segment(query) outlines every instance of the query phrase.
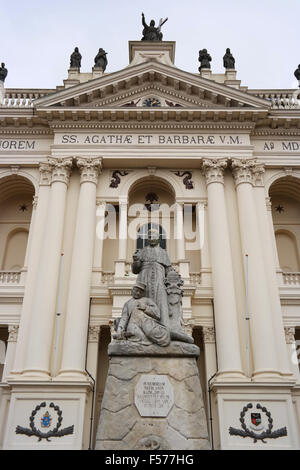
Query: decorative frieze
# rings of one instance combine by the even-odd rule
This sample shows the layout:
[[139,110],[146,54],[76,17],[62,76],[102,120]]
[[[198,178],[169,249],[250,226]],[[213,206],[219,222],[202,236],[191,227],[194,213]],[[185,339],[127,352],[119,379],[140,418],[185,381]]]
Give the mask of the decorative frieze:
[[102,167],[102,159],[101,157],[95,158],[83,158],[80,157],[76,158],[76,163],[80,171],[81,176],[80,183],[89,182],[96,184],[97,184],[98,181],[98,177]]
[[203,327],[202,330],[203,335],[203,339],[205,344],[210,343],[215,343],[215,328],[213,327]]
[[52,168],[50,164],[49,163],[45,163],[41,162],[39,166],[40,176],[40,186],[48,186],[51,184]]
[[293,327],[285,327],[284,329],[286,344],[293,344],[295,341],[295,328]]
[[9,335],[8,340],[8,342],[17,342],[19,327],[19,325],[9,325],[8,328]]
[[224,171],[227,166],[228,162],[229,161],[225,158],[226,159],[203,159],[202,165],[202,169],[204,174],[206,178],[206,184],[208,185],[212,183],[219,183],[224,184]]
[[68,185],[71,172],[72,164],[72,157],[57,158],[49,157],[48,162],[52,169],[52,179],[51,183],[57,182],[61,182],[66,184]]
[[98,343],[99,339],[100,329],[101,329],[100,325],[92,325],[94,326],[89,326],[88,335],[88,342],[91,343]]

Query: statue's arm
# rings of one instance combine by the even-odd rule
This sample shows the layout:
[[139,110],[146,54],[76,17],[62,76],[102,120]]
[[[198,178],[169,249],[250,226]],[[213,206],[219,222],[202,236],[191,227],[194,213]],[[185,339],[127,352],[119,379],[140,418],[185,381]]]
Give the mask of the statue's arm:
[[149,300],[148,301],[146,307],[144,311],[147,315],[157,320],[160,320],[160,311],[158,307],[153,301]]
[[129,310],[127,304],[125,303],[124,307],[123,305],[122,313],[117,330],[117,335],[119,335],[125,332],[126,330],[130,315],[129,314]]
[[142,23],[145,28],[149,27],[148,26],[145,21],[145,17],[143,12],[142,14]]

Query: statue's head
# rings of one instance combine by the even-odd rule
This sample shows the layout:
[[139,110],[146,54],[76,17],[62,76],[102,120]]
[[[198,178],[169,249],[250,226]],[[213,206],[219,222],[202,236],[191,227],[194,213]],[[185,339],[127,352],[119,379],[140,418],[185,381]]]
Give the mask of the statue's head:
[[76,52],[80,52],[79,51],[78,47],[75,47],[74,51]]
[[148,229],[148,241],[150,246],[155,246],[159,244],[160,240],[160,236],[158,231],[154,229],[150,229],[149,231]]
[[5,67],[5,63],[1,63],[1,67],[4,68]]
[[207,53],[207,49],[203,49],[202,51],[203,53]]
[[155,21],[152,19],[150,22],[150,26],[153,27],[155,26]]
[[131,293],[133,298],[138,299],[143,297],[145,293],[146,284],[140,282],[136,282],[136,283],[133,287]]
[[230,52],[230,48],[227,48],[226,51],[227,55],[228,54],[232,53]]

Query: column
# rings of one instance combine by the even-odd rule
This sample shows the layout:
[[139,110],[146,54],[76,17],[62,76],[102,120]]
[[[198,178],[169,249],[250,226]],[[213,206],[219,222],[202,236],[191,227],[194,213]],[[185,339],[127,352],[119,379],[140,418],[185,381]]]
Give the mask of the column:
[[96,201],[96,207],[97,205],[96,214],[96,234],[94,250],[93,273],[92,285],[100,285],[102,280],[103,264],[102,256],[103,254],[104,230],[105,226],[105,219],[106,203],[103,201]]
[[295,338],[295,328],[293,327],[285,327],[284,329],[286,345],[287,352],[290,363],[290,367],[292,371],[297,383],[300,383],[300,382],[299,359],[297,355],[297,346]]
[[86,376],[85,368],[86,348],[89,313],[90,291],[96,224],[96,189],[99,173],[102,163],[102,158],[77,158],[76,162],[81,174],[81,184],[78,204],[76,224],[73,246],[72,259],[68,296],[61,369],[58,376],[60,379],[73,378],[85,380]]
[[30,254],[28,256],[28,269],[26,278],[26,282],[22,307],[20,318],[19,331],[14,364],[12,375],[20,374],[24,368],[24,357],[30,341],[31,337],[30,333],[32,308],[36,290],[36,278],[40,271],[41,252],[47,217],[47,209],[49,200],[52,171],[52,166],[48,163],[41,163],[39,167],[40,175],[39,191],[35,217],[35,221],[32,234]]
[[207,190],[208,194],[208,213],[211,254],[215,315],[217,347],[219,362],[218,380],[237,380],[246,379],[242,370],[237,311],[235,296],[233,272],[230,243],[225,201],[224,186],[224,170],[227,166],[227,159],[203,159],[203,171],[206,177]]
[[202,327],[203,339],[204,346],[205,360],[206,375],[207,381],[216,373],[217,369],[216,352],[215,335],[215,331],[214,327]]
[[175,224],[174,231],[176,243],[176,257],[179,268],[179,272],[181,276],[186,282],[189,281],[189,262],[185,258],[185,244],[184,225],[183,208],[183,204],[176,201],[175,208]]
[[279,285],[283,285],[283,279],[282,270],[280,266],[276,241],[274,229],[272,213],[272,204],[271,199],[270,197],[266,197],[266,205],[268,217],[269,227],[269,229],[271,240],[273,255],[273,259],[275,264],[275,268],[277,281]]
[[67,189],[72,163],[72,158],[49,158],[48,161],[52,169],[52,178],[49,204],[46,219],[46,223],[43,242],[39,264],[39,269],[34,291],[34,297],[30,330],[30,340],[27,349],[24,374],[28,376],[41,378],[46,380],[50,378],[49,368],[51,355],[54,326],[60,259],[62,244],[64,223],[65,205]]
[[125,267],[127,256],[127,214],[128,206],[127,199],[120,199],[119,204],[119,240],[118,259],[115,263],[115,278],[122,278],[125,274]]
[[100,325],[90,325],[88,331],[88,342],[87,365],[87,370],[96,381],[97,372],[98,360],[98,353],[99,341],[100,329],[101,329]]
[[253,170],[254,180],[254,192],[256,209],[260,228],[260,236],[262,243],[265,270],[269,288],[269,297],[272,319],[272,325],[276,342],[276,346],[279,369],[280,373],[288,379],[291,379],[290,365],[287,354],[281,305],[278,284],[276,274],[276,270],[273,243],[276,244],[273,227],[270,227],[270,222],[271,210],[267,210],[263,177],[264,170],[260,164]]
[[278,364],[270,303],[269,298],[269,288],[264,265],[264,258],[262,248],[262,242],[259,235],[259,227],[257,213],[257,208],[255,204],[253,192],[253,180],[254,170],[257,171],[257,164],[255,159],[232,159],[232,168],[236,186],[239,216],[240,230],[243,253],[243,255],[248,254],[248,297],[250,324],[250,331],[254,363],[253,380],[277,380],[281,377],[278,371]]
[[201,261],[201,286],[211,286],[211,265],[209,249],[209,233],[208,228],[207,201],[199,201],[197,204],[197,228],[198,232],[200,253]]
[[27,244],[26,251],[23,268],[22,267],[21,274],[21,285],[25,286],[26,282],[28,267],[28,262],[31,248],[32,244],[32,239],[34,230],[34,226],[36,213],[37,204],[38,200],[38,196],[34,196],[33,198],[32,207],[32,212],[30,224],[29,233]]
[[7,377],[10,373],[13,367],[13,364],[14,360],[17,341],[18,335],[19,326],[17,325],[9,325],[8,328],[9,335],[7,344],[7,348],[6,352],[4,369],[3,370],[2,381],[5,382]]

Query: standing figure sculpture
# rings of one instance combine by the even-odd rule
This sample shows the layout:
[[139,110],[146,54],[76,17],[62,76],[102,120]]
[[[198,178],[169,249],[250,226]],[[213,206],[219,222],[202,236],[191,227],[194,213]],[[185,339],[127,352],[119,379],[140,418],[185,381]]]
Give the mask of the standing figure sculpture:
[[152,299],[158,307],[160,312],[160,320],[162,324],[168,327],[169,323],[168,301],[166,288],[164,282],[169,270],[172,269],[171,263],[167,251],[159,246],[160,241],[159,232],[152,229],[148,231],[148,239],[149,245],[140,250],[136,251],[133,256],[132,271],[134,274],[138,274],[137,281],[146,285],[145,296]]
[[75,47],[74,52],[71,54],[70,59],[70,68],[80,68],[81,66],[81,61],[82,57],[79,51],[78,47]]
[[5,63],[1,63],[0,72],[0,82],[1,80],[4,84],[8,71],[5,67]]
[[198,61],[200,62],[200,66],[198,69],[200,73],[201,69],[210,69],[211,67],[210,63],[212,59],[210,55],[209,53],[208,55],[207,49],[204,49],[199,51],[199,56]]
[[294,74],[296,78],[299,82],[299,88],[300,86],[300,64],[299,64],[297,69],[295,70]]
[[226,51],[225,55],[223,57],[223,64],[225,69],[234,69],[235,67],[235,60],[232,54],[231,53],[230,48],[227,48]]
[[168,20],[168,18],[164,19],[165,20],[160,19],[158,27],[155,27],[155,21],[153,20],[150,21],[150,25],[147,25],[145,18],[144,13],[142,13],[142,23],[144,27],[143,32],[143,36],[141,40],[148,41],[162,41],[163,35],[161,32],[161,28],[164,23]]
[[95,62],[95,68],[98,68],[103,70],[104,73],[108,63],[107,58],[107,52],[105,52],[103,48],[99,48],[98,54],[96,56],[94,60]]

